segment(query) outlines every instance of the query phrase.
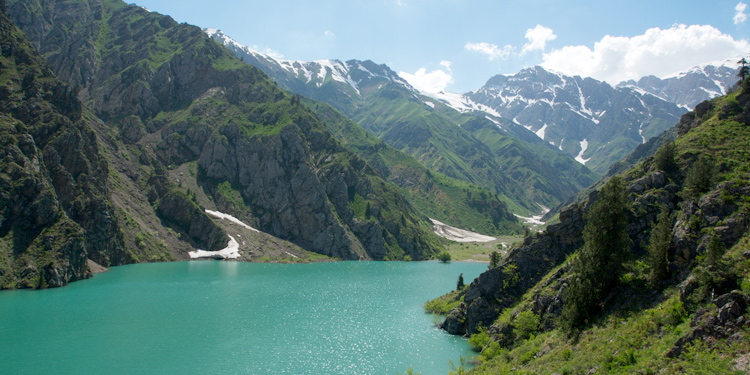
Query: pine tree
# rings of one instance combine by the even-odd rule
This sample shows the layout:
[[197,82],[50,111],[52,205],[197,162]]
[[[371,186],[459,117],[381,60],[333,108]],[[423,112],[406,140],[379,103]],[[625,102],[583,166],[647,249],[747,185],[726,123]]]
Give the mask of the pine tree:
[[740,82],[744,81],[747,76],[750,75],[750,67],[748,67],[748,62],[744,57],[736,63],[741,65],[737,74],[737,76],[741,78]]
[[713,187],[714,179],[714,172],[715,166],[706,155],[701,155],[697,161],[690,167],[686,176],[684,184],[683,193],[687,198],[696,198],[708,191]]
[[677,166],[675,158],[677,151],[675,143],[673,141],[669,141],[662,146],[657,151],[654,156],[654,163],[657,169],[664,171],[668,173],[672,172]]
[[599,192],[597,201],[593,204],[587,216],[588,222],[583,231],[584,244],[574,261],[572,268],[574,278],[565,293],[563,312],[561,318],[561,326],[570,333],[587,322],[589,316],[598,312],[601,303],[610,291],[616,286],[623,271],[623,264],[630,255],[631,241],[627,233],[627,223],[626,212],[627,206],[623,182],[619,177],[612,177]]
[[496,267],[499,265],[501,260],[501,256],[497,251],[493,251],[490,255],[490,262],[488,268],[491,269]]
[[649,283],[654,289],[663,280],[669,276],[669,249],[671,245],[672,231],[672,218],[667,207],[663,207],[652,230],[648,250],[648,265],[650,266]]
[[457,290],[461,290],[465,285],[464,283],[463,274],[461,273],[458,278],[457,283]]

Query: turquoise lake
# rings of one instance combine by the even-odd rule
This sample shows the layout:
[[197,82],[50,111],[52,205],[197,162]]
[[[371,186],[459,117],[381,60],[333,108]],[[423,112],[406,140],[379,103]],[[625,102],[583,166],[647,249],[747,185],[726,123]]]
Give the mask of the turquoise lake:
[[0,374],[391,374],[404,373],[410,367],[424,375],[448,374],[450,359],[457,363],[461,355],[473,355],[465,339],[449,335],[434,326],[435,317],[424,313],[423,302],[454,289],[459,274],[463,273],[467,284],[487,268],[486,264],[422,262],[347,262],[289,265],[207,261],[196,261],[123,266],[61,288],[37,291],[0,291]]

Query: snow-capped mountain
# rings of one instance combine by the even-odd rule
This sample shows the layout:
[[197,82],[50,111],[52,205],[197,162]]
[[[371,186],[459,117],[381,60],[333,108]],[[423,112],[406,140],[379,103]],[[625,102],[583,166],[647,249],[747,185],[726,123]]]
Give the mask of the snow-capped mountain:
[[371,61],[350,60],[345,62],[338,60],[301,61],[278,58],[257,51],[250,47],[242,45],[231,38],[218,29],[208,28],[203,30],[209,37],[222,44],[237,56],[241,58],[246,62],[259,68],[282,85],[299,94],[315,98],[315,93],[326,83],[332,80],[350,87],[350,89],[346,89],[348,95],[362,96],[361,89],[374,84],[377,85],[390,82],[402,85],[412,91],[417,92],[406,81],[385,65],[379,65]]
[[[392,147],[410,155],[427,168],[461,180],[485,187],[524,212],[537,212],[539,204],[554,206],[598,178],[594,173],[554,147],[542,141],[524,128],[502,119],[491,108],[468,100],[460,95],[445,94],[439,99],[428,97],[414,88],[387,66],[368,61],[350,60],[345,62],[338,60],[300,61],[287,60],[265,54],[240,44],[217,29],[205,29],[208,35],[248,63],[261,69],[285,89],[318,101],[327,103]],[[440,102],[444,100],[453,101],[454,106],[464,103],[461,111],[456,111]]]
[[522,126],[587,166],[603,174],[610,165],[623,157],[638,145],[674,125],[686,110],[644,90],[628,87],[613,87],[604,82],[589,78],[573,77],[548,71],[537,65],[512,75],[498,75],[492,78],[481,89],[459,96],[442,93],[432,96],[459,110],[482,110],[489,115],[498,116]]
[[646,76],[637,81],[632,80],[620,83],[617,87],[625,87],[639,89],[681,106],[691,109],[701,102],[727,93],[739,80],[737,76],[738,67],[734,59],[725,61],[697,66],[669,77],[663,79],[653,76]]

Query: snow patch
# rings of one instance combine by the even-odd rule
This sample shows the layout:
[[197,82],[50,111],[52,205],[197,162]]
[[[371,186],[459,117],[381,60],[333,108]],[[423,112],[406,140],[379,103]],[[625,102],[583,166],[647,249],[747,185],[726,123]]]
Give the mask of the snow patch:
[[591,159],[584,159],[583,156],[588,147],[588,143],[586,138],[584,140],[580,142],[581,151],[579,153],[576,157],[575,160],[584,165]]
[[246,224],[235,217],[232,216],[228,214],[223,213],[216,211],[209,210],[205,210],[206,213],[217,218],[224,219],[239,225],[245,228],[255,232],[260,233],[260,231]]
[[474,102],[466,96],[462,94],[446,92],[431,93],[423,92],[421,94],[431,97],[462,113],[474,111],[486,112],[489,115],[501,118],[502,116],[496,111],[488,106]]
[[433,222],[433,231],[439,236],[457,242],[489,242],[494,240],[497,238],[483,235],[462,229],[453,227],[433,219],[429,219]]
[[545,133],[548,126],[546,123],[545,123],[542,128],[535,132],[536,135],[543,140],[545,139]]
[[489,116],[485,116],[486,119],[492,122],[498,126],[498,127],[502,129],[503,128],[500,122]]
[[434,109],[435,107],[435,103],[428,101],[423,101],[426,105]]
[[240,257],[239,248],[239,243],[235,239],[235,238],[229,235],[230,240],[226,248],[218,251],[207,251],[198,249],[198,250],[188,252],[191,259],[207,258],[218,259],[236,259]]

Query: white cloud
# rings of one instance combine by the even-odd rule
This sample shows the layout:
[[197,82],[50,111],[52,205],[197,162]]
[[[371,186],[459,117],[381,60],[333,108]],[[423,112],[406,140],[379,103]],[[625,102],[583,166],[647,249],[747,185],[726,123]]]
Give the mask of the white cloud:
[[325,30],[324,32],[324,36],[329,37],[334,37],[336,36],[335,33],[329,30]]
[[630,79],[638,79],[646,75],[652,75],[663,77],[709,61],[723,60],[746,54],[750,48],[750,44],[745,40],[735,40],[730,36],[709,25],[676,25],[668,29],[653,28],[648,30],[642,35],[631,37],[620,37],[606,36],[594,44],[593,50],[586,46],[568,46],[544,54],[542,67],[567,74],[591,77],[614,84]]
[[278,51],[274,50],[269,47],[264,49],[256,45],[252,45],[251,48],[273,58],[280,59],[284,58],[284,55]]
[[437,69],[430,72],[427,72],[426,68],[420,68],[413,74],[407,73],[402,71],[397,74],[403,78],[413,87],[420,91],[430,93],[437,93],[445,90],[448,85],[454,82],[451,69],[451,61],[441,61],[440,64],[444,69]]
[[557,38],[552,29],[543,26],[538,24],[537,26],[526,31],[525,38],[529,41],[523,47],[521,51],[522,55],[528,52],[533,51],[544,51],[546,47],[547,42],[551,41]]
[[465,49],[471,51],[479,52],[488,56],[490,60],[501,59],[507,59],[510,55],[514,49],[514,47],[510,45],[505,45],[501,50],[497,45],[484,42],[478,43],[472,43],[470,42],[465,45]]
[[743,3],[744,2],[739,2],[735,7],[734,24],[738,24],[743,23],[747,20],[747,14],[745,14],[745,12],[747,8],[747,4]]

